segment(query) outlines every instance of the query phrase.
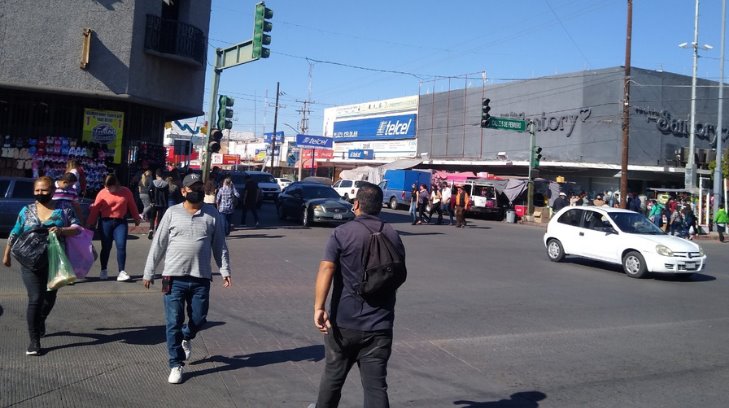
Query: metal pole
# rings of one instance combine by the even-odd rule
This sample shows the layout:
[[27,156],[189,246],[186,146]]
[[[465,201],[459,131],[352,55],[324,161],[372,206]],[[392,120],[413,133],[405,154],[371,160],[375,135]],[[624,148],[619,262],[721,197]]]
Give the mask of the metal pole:
[[628,181],[629,147],[629,125],[630,115],[629,111],[630,91],[631,61],[632,25],[632,0],[627,0],[627,18],[626,41],[624,76],[624,91],[623,112],[622,135],[622,148],[621,167],[620,190],[620,208],[627,208]]
[[534,184],[532,176],[533,171],[534,153],[534,149],[536,144],[535,129],[534,130],[535,124],[531,119],[528,124],[529,128],[530,137],[529,148],[529,155],[528,178],[527,205],[527,214],[529,218],[531,218],[534,210],[533,196],[534,194]]
[[695,187],[695,127],[696,105],[697,72],[698,54],[698,35],[699,13],[699,0],[695,0],[695,24],[693,46],[693,59],[692,80],[691,93],[690,116],[689,149],[689,156],[687,160],[685,181],[686,189],[693,191]]
[[275,161],[274,163],[275,155],[276,140],[277,134],[276,136],[277,126],[277,117],[279,106],[279,90],[280,84],[277,80],[276,96],[275,109],[274,117],[273,134],[271,145],[271,173],[274,174],[275,167]]
[[713,188],[714,196],[713,211],[715,215],[718,210],[718,206],[723,200],[723,178],[722,165],[723,153],[722,149],[723,125],[723,93],[724,71],[725,32],[726,20],[726,0],[722,0],[722,20],[720,62],[720,76],[718,96],[718,110],[716,152],[716,166],[714,170],[713,181]]
[[216,51],[216,60],[211,79],[212,81],[209,110],[209,119],[208,138],[203,146],[203,150],[205,153],[205,159],[202,171],[202,177],[204,181],[207,181],[209,175],[211,163],[211,155],[209,151],[209,136],[214,128],[217,128],[217,121],[215,121],[217,97],[220,79],[220,74],[222,73],[221,60],[223,50],[219,48]]

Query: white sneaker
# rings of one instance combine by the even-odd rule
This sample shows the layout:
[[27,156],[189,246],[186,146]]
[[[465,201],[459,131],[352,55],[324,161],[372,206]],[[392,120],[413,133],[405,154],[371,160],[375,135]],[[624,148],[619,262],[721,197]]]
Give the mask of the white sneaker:
[[124,271],[120,271],[118,277],[117,276],[117,281],[126,281],[130,279],[130,276]]
[[172,384],[178,384],[182,383],[183,366],[179,366],[177,367],[172,368],[170,374],[168,378],[168,382]]
[[102,269],[100,272],[99,279],[102,280],[107,280],[108,278],[108,273],[107,269]]
[[192,350],[191,349],[191,340],[183,340],[181,344],[181,346],[185,354],[185,359],[188,360],[190,359]]

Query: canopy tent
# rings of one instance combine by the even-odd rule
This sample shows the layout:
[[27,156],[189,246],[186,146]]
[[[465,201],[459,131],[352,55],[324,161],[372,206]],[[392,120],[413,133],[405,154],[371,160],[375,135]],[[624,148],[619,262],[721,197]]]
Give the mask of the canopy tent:
[[374,167],[367,166],[363,166],[353,169],[340,171],[342,172],[338,175],[340,179],[356,180],[364,180],[372,182],[371,180],[376,177],[375,173],[377,173],[378,169]]

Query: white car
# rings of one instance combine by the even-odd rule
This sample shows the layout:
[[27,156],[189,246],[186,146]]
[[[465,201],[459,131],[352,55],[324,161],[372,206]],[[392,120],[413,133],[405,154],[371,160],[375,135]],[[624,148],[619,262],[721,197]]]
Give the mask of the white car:
[[694,242],[666,234],[643,215],[632,211],[606,207],[566,207],[556,213],[550,221],[543,239],[549,259],[555,262],[562,261],[567,254],[622,265],[624,272],[630,277],[641,278],[650,272],[688,275],[703,270],[706,264],[707,258],[701,247]]
[[332,186],[343,199],[352,202],[355,198],[359,187],[366,181],[345,179],[341,179],[332,185]]
[[283,190],[294,181],[284,178],[275,178],[275,179],[281,190]]

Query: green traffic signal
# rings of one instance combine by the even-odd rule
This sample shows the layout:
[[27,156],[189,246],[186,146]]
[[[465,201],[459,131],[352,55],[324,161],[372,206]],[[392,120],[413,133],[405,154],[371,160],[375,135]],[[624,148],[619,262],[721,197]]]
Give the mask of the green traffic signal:
[[532,168],[537,168],[540,166],[540,162],[543,157],[541,153],[543,149],[539,146],[535,146],[532,156]]
[[217,125],[218,129],[232,129],[232,120],[234,113],[232,108],[234,105],[234,99],[224,95],[219,95],[218,114],[218,118]]
[[482,101],[482,108],[481,127],[483,128],[487,128],[489,124],[491,118],[490,111],[491,109],[489,105],[490,104],[490,100],[491,99],[487,98]]
[[271,44],[271,36],[265,33],[272,31],[272,23],[266,20],[273,18],[273,11],[265,6],[265,2],[261,2],[256,5],[255,11],[254,30],[252,44],[252,58],[256,59],[261,58],[268,58],[270,55],[270,50],[263,46]]

